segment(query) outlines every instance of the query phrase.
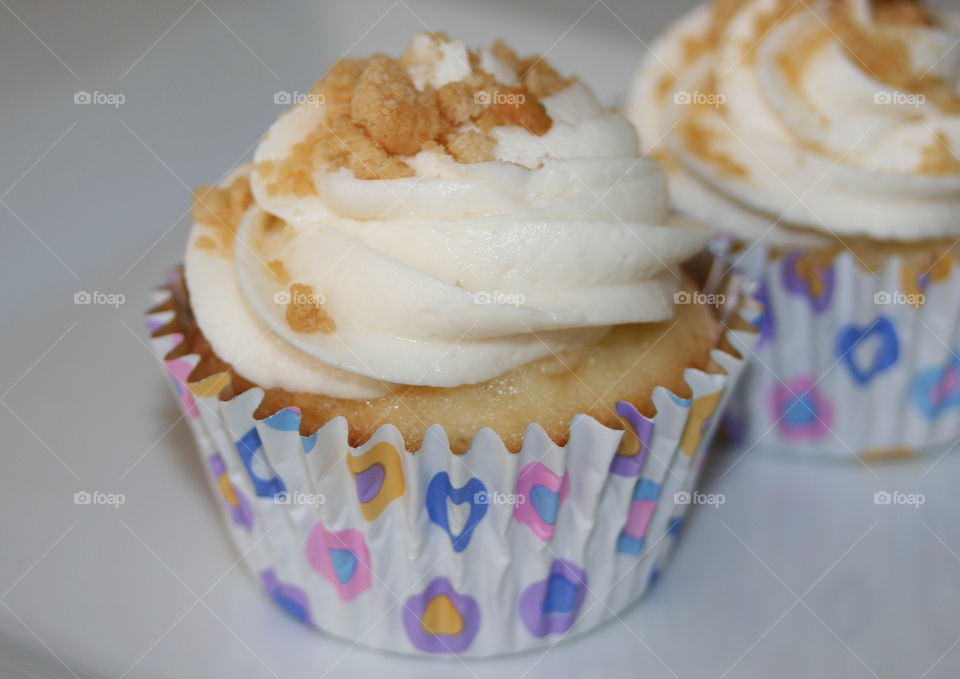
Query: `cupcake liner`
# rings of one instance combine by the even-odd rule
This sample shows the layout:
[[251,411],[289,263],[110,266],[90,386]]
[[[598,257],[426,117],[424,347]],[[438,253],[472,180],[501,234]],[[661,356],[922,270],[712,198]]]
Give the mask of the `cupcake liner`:
[[[253,415],[264,393],[258,387],[225,401],[217,396],[230,378],[225,372],[192,382],[188,377],[199,356],[167,357],[184,337],[163,328],[179,313],[190,314],[167,289],[158,293],[161,310],[148,316],[154,350],[167,367],[226,523],[247,565],[276,603],[302,622],[359,644],[402,653],[484,656],[521,651],[552,643],[564,635],[579,634],[607,620],[636,600],[660,572],[686,510],[709,440],[745,360],[715,348],[710,372],[689,369],[684,374],[693,396],[684,400],[661,386],[653,391],[656,416],[648,419],[626,401],[615,404],[626,429],[616,431],[583,414],[573,417],[567,446],[557,446],[538,423],[528,424],[520,453],[510,453],[494,430],[479,429],[467,453],[452,455],[443,427],[429,426],[419,451],[408,451],[396,427],[382,425],[364,445],[350,447],[346,419],[335,417],[310,437],[299,435],[299,410],[289,407],[258,421]],[[748,355],[757,333],[731,330],[724,337],[740,356]]]
[[890,257],[876,274],[862,268],[850,252],[840,252],[826,268],[815,268],[800,250],[774,257],[764,246],[755,246],[742,255],[728,255],[735,272],[755,284],[755,296],[767,309],[757,321],[761,336],[754,349],[754,359],[742,379],[735,399],[739,407],[730,411],[747,444],[788,454],[837,459],[875,459],[942,452],[955,444],[960,436],[960,270],[946,257],[930,272],[915,270],[898,257]]

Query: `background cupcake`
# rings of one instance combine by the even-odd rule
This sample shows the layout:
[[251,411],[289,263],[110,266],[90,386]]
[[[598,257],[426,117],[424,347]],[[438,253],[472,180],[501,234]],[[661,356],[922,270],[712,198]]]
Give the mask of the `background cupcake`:
[[707,242],[703,232],[667,224],[666,183],[656,163],[642,158],[630,122],[602,108],[583,84],[560,76],[540,58],[522,59],[502,44],[476,52],[441,35],[417,35],[403,58],[344,59],[268,131],[249,164],[220,186],[198,190],[184,272],[171,278],[151,319],[157,351],[164,358],[207,464],[208,475],[244,557],[278,603],[302,621],[362,643],[397,651],[481,655],[521,650],[597,624],[632,602],[658,571],[677,527],[721,406],[741,366],[748,334],[725,328],[679,267]]
[[773,0],[735,0],[704,5],[680,20],[660,38],[634,80],[627,107],[643,141],[668,167],[673,205],[734,237],[730,266],[753,277],[768,308],[756,364],[743,384],[747,441],[807,454],[894,455],[950,446],[960,434],[960,390],[956,379],[960,341],[960,280],[955,265],[960,224],[960,58],[953,48],[960,34],[957,17],[938,17],[916,2],[830,2],[807,4]]

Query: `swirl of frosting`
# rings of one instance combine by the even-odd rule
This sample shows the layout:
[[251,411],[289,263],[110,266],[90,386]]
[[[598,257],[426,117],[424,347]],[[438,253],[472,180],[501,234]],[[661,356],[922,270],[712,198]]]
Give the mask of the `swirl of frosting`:
[[954,236],[960,232],[960,53],[954,48],[960,36],[959,17],[936,18],[914,0],[832,0],[808,4],[782,0],[718,0],[683,17],[660,38],[639,70],[628,97],[628,113],[639,129],[644,146],[663,156],[670,173],[674,205],[750,241],[762,237],[773,244],[812,245],[825,242],[827,234],[904,241]]
[[[439,144],[425,143],[416,153],[387,158],[353,140],[354,157],[338,160],[340,167],[320,162],[306,144],[317,130],[329,129],[333,100],[304,100],[278,119],[259,144],[248,174],[253,201],[240,218],[229,253],[195,246],[209,227],[198,219],[187,257],[187,278],[195,317],[216,352],[244,376],[260,384],[345,398],[369,398],[393,389],[396,384],[448,387],[484,381],[531,361],[597,341],[615,324],[659,321],[671,317],[680,264],[704,246],[706,233],[667,223],[667,183],[656,162],[640,157],[637,134],[628,120],[603,108],[585,86],[574,82],[539,98],[550,126],[535,133],[526,125],[497,124],[486,128],[493,156],[480,162],[459,162]],[[419,35],[403,64],[418,93],[462,81],[472,72],[463,44]],[[389,178],[361,178],[348,166],[365,147],[371,159],[394,174]],[[513,79],[509,64],[486,51],[478,57],[483,72],[496,74],[497,83]],[[298,154],[306,158],[307,172],[298,169],[296,182],[278,182],[281,167]],[[454,132],[483,147],[479,124],[468,120]],[[518,87],[489,95],[520,106],[530,91]]]

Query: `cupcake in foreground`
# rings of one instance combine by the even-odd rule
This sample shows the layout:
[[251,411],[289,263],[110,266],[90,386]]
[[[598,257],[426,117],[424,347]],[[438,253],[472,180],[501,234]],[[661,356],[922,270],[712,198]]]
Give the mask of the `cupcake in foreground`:
[[704,247],[709,234],[667,222],[666,181],[655,162],[640,157],[636,134],[628,120],[603,108],[583,84],[560,76],[541,58],[521,59],[502,43],[476,52],[442,35],[418,34],[401,60],[380,55],[336,62],[314,89],[270,128],[249,163],[220,186],[198,189],[184,272],[173,274],[149,318],[156,349],[169,370],[243,557],[280,605],[306,623],[359,643],[395,651],[484,655],[522,650],[592,627],[635,600],[658,571],[676,530],[719,411],[741,367],[751,333],[726,328],[708,304],[675,304],[701,298],[680,265]]
[[960,436],[960,252],[960,96],[960,15],[937,17],[921,3],[908,0],[850,0],[810,3],[781,0],[718,0],[683,17],[656,42],[633,82],[626,109],[639,131],[643,146],[663,161],[669,173],[673,206],[733,237],[730,265],[759,284],[758,296],[767,307],[755,363],[742,382],[746,443],[809,455],[884,457],[942,450]]

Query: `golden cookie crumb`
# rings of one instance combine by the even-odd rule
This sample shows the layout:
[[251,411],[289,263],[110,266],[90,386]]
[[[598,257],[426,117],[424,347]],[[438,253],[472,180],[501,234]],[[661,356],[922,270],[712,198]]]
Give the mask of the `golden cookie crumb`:
[[464,164],[486,162],[495,160],[495,141],[488,136],[473,129],[468,131],[448,137],[446,141],[446,148],[456,161]]
[[730,174],[742,177],[748,174],[746,169],[731,158],[725,153],[715,147],[716,138],[713,132],[703,126],[695,119],[687,117],[680,126],[680,134],[686,147],[692,152],[704,160],[725,170]]
[[[323,120],[279,162],[261,162],[256,169],[266,181],[268,194],[310,195],[315,192],[312,175],[317,169],[331,171],[347,167],[358,179],[392,179],[415,176],[414,170],[402,159],[424,150],[445,151],[458,162],[473,163],[494,160],[495,140],[488,134],[497,125],[521,126],[537,136],[547,133],[553,123],[539,99],[554,94],[574,82],[575,78],[562,78],[542,57],[519,58],[514,51],[499,41],[491,51],[516,72],[521,85],[507,86],[480,68],[480,54],[467,50],[471,73],[462,80],[448,83],[436,90],[428,86],[417,90],[403,64],[412,58],[409,50],[401,60],[378,54],[366,59],[344,59],[337,61],[312,90],[323,98]],[[444,33],[432,33],[434,41],[449,41]]]
[[350,116],[353,94],[357,81],[367,65],[367,59],[345,58],[337,61],[329,70],[323,79],[315,85],[314,91],[324,97],[324,104],[329,118],[334,119],[345,118]]
[[808,64],[818,51],[833,37],[828,28],[822,27],[815,35],[810,37],[795,49],[782,52],[777,59],[777,64],[781,72],[794,89],[799,89],[801,85],[801,80]]
[[267,267],[276,280],[283,285],[288,285],[290,281],[290,276],[284,264],[281,260],[272,260],[267,263]]
[[491,54],[498,59],[502,61],[512,69],[515,73],[519,74],[522,66],[522,62],[516,51],[502,40],[498,39],[493,44],[491,48]]
[[547,62],[541,56],[531,56],[522,61],[518,74],[526,90],[538,98],[545,98],[558,93],[576,82],[576,77],[564,78]]
[[918,168],[918,172],[929,174],[960,174],[960,159],[952,152],[949,139],[944,132],[938,131],[930,145],[921,150],[921,162]]
[[[757,48],[762,42],[762,38],[776,26],[780,24],[785,18],[804,6],[794,0],[778,0],[774,6],[757,17],[753,27],[753,36],[746,48],[745,54],[751,61],[755,56]],[[807,53],[811,51],[808,43],[800,46],[801,51]]]
[[289,287],[290,298],[286,306],[285,320],[293,331],[299,333],[309,333],[320,332],[326,334],[336,331],[336,324],[334,320],[322,307],[319,296],[315,292],[312,286],[295,283]]
[[195,240],[194,245],[197,248],[203,250],[212,250],[217,248],[217,245],[216,241],[209,237],[204,235],[201,235]]
[[210,185],[203,185],[195,189],[191,213],[194,220],[217,228],[221,234],[221,243],[226,250],[232,245],[235,232],[243,216],[253,203],[253,199],[248,178],[244,176],[235,178],[228,187],[222,188]]
[[372,140],[362,128],[347,120],[336,121],[327,131],[328,136],[322,147],[324,155],[322,157],[327,170],[332,171],[339,167],[345,167],[351,170],[358,179],[389,179],[414,176],[414,171],[399,158],[390,154]]
[[314,157],[319,146],[324,140],[323,131],[318,129],[311,132],[305,139],[293,146],[289,156],[279,163],[274,163],[267,161],[260,163],[257,169],[265,176],[272,177],[273,181],[266,187],[268,195],[273,196],[283,193],[291,194],[300,196],[313,194],[315,190],[311,176],[314,166]]
[[462,81],[453,81],[442,86],[437,92],[437,102],[440,113],[449,122],[458,125],[468,122],[482,112],[483,106],[478,100],[477,91],[467,83]]
[[513,125],[523,127],[533,134],[540,136],[546,133],[551,128],[552,122],[543,104],[524,87],[509,88],[496,94],[490,106],[496,125]]
[[665,100],[673,88],[677,81],[677,77],[669,73],[667,73],[659,79],[655,87],[655,97],[660,101]]
[[918,0],[872,0],[873,19],[878,23],[900,26],[906,25],[915,26],[935,26],[937,22],[933,14]]
[[[871,30],[852,16],[847,6],[834,5],[829,24],[844,49],[850,54],[854,63],[873,77],[899,90],[923,95],[928,101],[947,113],[960,113],[960,97],[944,79],[928,71],[919,72],[914,69],[907,44],[896,35],[888,30]],[[910,10],[902,9],[884,10],[894,16]]]
[[383,147],[387,152],[397,155],[415,155],[424,143],[436,137],[440,131],[439,114],[435,92],[431,86],[422,91],[418,91],[399,61],[380,55],[372,57],[357,82],[351,104],[351,114],[354,121],[366,130],[373,142]]

